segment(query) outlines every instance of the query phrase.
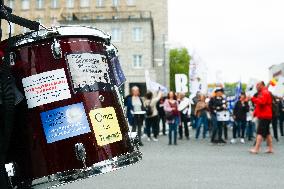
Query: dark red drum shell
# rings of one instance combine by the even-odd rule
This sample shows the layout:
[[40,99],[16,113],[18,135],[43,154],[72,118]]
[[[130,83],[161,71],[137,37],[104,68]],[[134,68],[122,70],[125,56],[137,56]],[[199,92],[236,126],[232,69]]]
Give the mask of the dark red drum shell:
[[[114,91],[98,91],[82,93],[75,93],[72,89],[72,83],[71,78],[65,58],[65,55],[71,53],[84,53],[88,52],[106,55],[106,47],[103,41],[98,38],[86,37],[75,37],[62,36],[55,38],[59,41],[64,56],[60,59],[55,59],[52,53],[51,46],[53,38],[43,40],[30,44],[24,45],[14,50],[16,57],[16,64],[11,68],[18,88],[24,95],[24,90],[22,84],[22,79],[38,73],[64,68],[72,98],[43,105],[30,109],[28,109],[25,102],[19,105],[17,111],[17,117],[9,156],[11,161],[16,162],[22,180],[31,180],[42,177],[65,171],[82,168],[83,166],[82,162],[77,160],[74,149],[76,143],[82,143],[85,147],[87,156],[86,165],[91,166],[96,163],[130,152],[134,150],[128,135],[128,127],[121,107]],[[46,139],[41,121],[40,113],[60,107],[83,102],[88,121],[92,131],[89,133],[62,140],[48,144]],[[115,109],[123,138],[121,141],[109,144],[101,147],[97,143],[90,119],[88,115],[92,109],[96,108],[111,107]],[[102,103],[98,98],[99,95],[103,95],[105,100]],[[5,47],[5,41],[0,46]]]

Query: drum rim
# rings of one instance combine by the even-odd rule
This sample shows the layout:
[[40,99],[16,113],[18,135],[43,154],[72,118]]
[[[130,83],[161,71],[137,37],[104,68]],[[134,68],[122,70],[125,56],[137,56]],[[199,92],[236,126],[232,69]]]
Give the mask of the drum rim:
[[[143,154],[139,149],[139,140],[136,132],[128,132],[128,134],[132,148],[133,149],[122,154],[99,162],[94,164],[89,167],[77,169],[67,170],[69,171],[59,172],[54,174],[32,179],[32,183],[31,183],[30,187],[35,189],[38,188],[53,188],[80,181],[85,179],[90,178],[111,172],[117,170],[139,163],[142,159]],[[24,184],[26,183],[21,183]]]
[[90,178],[111,172],[117,170],[133,165],[141,161],[142,159],[142,151],[141,153],[138,149],[131,152],[129,152],[111,159],[102,161],[92,165],[91,167],[87,167],[86,169],[80,169],[70,170],[66,172],[59,173],[48,176],[42,177],[43,178],[34,179],[31,186],[33,188],[40,188],[44,186],[44,187],[51,188],[58,187],[80,181],[85,179]]
[[[12,37],[16,39],[14,46],[18,47],[26,44],[36,42],[44,39],[68,36],[80,36],[84,37],[88,36],[97,37],[102,39],[108,44],[110,44],[111,36],[103,31],[95,27],[90,26],[70,25],[65,25],[61,26],[56,26],[45,29],[45,28],[41,29],[37,31],[33,31],[18,35]],[[77,30],[78,31],[69,34],[67,33],[67,29],[75,31],[76,28]],[[77,32],[80,30],[84,30],[83,29],[88,30],[83,32]]]

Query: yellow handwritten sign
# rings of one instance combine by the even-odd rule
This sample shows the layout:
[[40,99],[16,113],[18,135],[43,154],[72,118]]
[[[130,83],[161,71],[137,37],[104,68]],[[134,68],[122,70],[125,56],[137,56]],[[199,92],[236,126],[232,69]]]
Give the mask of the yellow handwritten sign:
[[122,136],[121,132],[117,118],[114,107],[105,107],[107,108],[102,108],[91,110],[89,114],[91,121],[95,134],[96,139],[99,146],[102,146],[122,140]]

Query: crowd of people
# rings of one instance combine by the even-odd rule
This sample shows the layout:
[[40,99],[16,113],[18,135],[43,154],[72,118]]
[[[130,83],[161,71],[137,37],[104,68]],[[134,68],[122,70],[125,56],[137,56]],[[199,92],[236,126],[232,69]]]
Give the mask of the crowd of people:
[[[198,92],[195,97],[189,98],[184,94],[171,91],[165,97],[161,91],[154,93],[148,91],[144,98],[140,96],[139,88],[136,86],[131,89],[131,95],[125,98],[125,103],[128,121],[133,131],[138,133],[139,145],[143,146],[141,137],[146,136],[148,141],[152,141],[157,142],[160,132],[163,136],[168,134],[168,145],[178,145],[178,139],[186,138],[188,141],[192,135],[197,141],[200,136],[204,139],[209,138],[211,143],[224,145],[228,143],[234,144],[238,142],[244,144],[248,141],[254,141],[254,147],[249,151],[254,154],[259,154],[261,143],[264,139],[267,143],[267,153],[273,153],[272,140],[272,136],[270,132],[271,125],[273,129],[273,135],[276,141],[279,141],[279,137],[278,130],[283,137],[284,107],[284,98],[277,97],[270,93],[264,82],[259,82],[256,86],[257,91],[253,96],[247,95],[242,91],[231,110],[229,107],[227,98],[222,87],[215,88],[214,93],[209,96]],[[191,128],[196,132],[190,135]],[[232,137],[228,134],[232,129]]]

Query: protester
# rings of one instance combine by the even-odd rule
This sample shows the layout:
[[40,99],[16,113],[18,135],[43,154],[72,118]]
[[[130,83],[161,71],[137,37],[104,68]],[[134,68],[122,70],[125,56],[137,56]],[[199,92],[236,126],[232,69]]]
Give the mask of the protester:
[[206,134],[208,129],[208,123],[207,112],[208,106],[205,101],[206,99],[207,98],[203,95],[200,95],[200,98],[196,106],[195,111],[195,115],[196,115],[198,122],[197,120],[196,135],[196,139],[200,138],[199,137],[201,127],[203,124],[203,139],[206,138]]
[[199,90],[193,98],[192,97],[191,112],[191,116],[190,114],[192,128],[195,129],[197,124],[197,119],[195,115],[195,108],[197,104],[199,97],[200,93]]
[[280,114],[279,105],[280,101],[277,97],[272,94],[271,93],[272,99],[272,121],[273,135],[274,137],[277,142],[279,141],[278,134],[278,122]]
[[166,135],[166,121],[164,108],[164,104],[165,98],[163,97],[162,99],[161,97],[157,104],[157,108],[159,117],[159,125],[162,120],[162,134],[165,135]]
[[280,132],[281,136],[284,136],[283,128],[284,116],[284,97],[282,97],[281,99],[280,97],[279,108],[279,118]]
[[141,131],[143,124],[145,112],[145,108],[143,104],[143,102],[140,96],[139,88],[137,86],[133,86],[135,87],[132,87],[131,92],[132,93],[126,100],[125,104],[127,108],[127,116],[129,123],[132,127],[132,132],[138,132],[139,145],[142,146],[143,146],[143,144],[141,140]]
[[[211,115],[212,130],[213,128],[212,133],[211,141],[213,144],[222,143],[220,144],[224,144],[227,142],[223,139],[222,138],[222,130],[224,126],[225,122],[220,120],[217,120],[217,113],[221,113],[227,110],[226,100],[223,97],[224,89],[219,87],[215,89],[215,96],[210,99],[209,106],[210,111]],[[218,139],[216,139],[216,135],[218,134]]]
[[247,112],[247,134],[246,134],[248,138],[248,141],[252,141],[253,136],[254,138],[255,126],[255,122],[252,120],[254,119],[253,116],[254,107],[252,102],[250,101],[252,100],[248,100],[249,110],[249,112]]
[[272,97],[268,90],[263,81],[258,83],[256,87],[258,92],[251,99],[252,101],[255,105],[255,109],[254,114],[258,119],[257,134],[255,147],[250,150],[251,153],[255,154],[259,153],[261,144],[263,139],[266,139],[268,148],[267,153],[273,153],[272,138],[271,134],[270,133],[270,125],[272,118]]
[[178,107],[178,111],[180,112],[181,120],[180,126],[179,129],[180,139],[184,138],[183,137],[183,128],[184,130],[185,136],[188,141],[190,139],[189,135],[189,131],[188,124],[190,116],[191,110],[191,102],[189,98],[185,97],[185,95],[184,93],[180,93],[180,99]]
[[169,145],[172,145],[172,134],[173,132],[174,144],[175,145],[177,145],[177,128],[179,124],[180,120],[179,121],[178,103],[176,99],[175,93],[172,91],[171,90],[168,94],[168,96],[164,103],[164,109],[166,114],[166,118],[169,125]]
[[239,99],[235,105],[233,112],[233,115],[235,122],[233,129],[233,138],[231,141],[232,144],[236,143],[237,133],[237,132],[240,133],[240,141],[243,145],[245,143],[245,139],[244,138],[246,129],[247,121],[247,114],[249,111],[249,106],[247,100],[246,102],[246,97],[245,93],[241,93],[240,99]]
[[157,142],[158,141],[159,127],[159,122],[158,111],[156,106],[162,96],[162,92],[160,90],[157,95],[154,98],[152,92],[148,92],[145,97],[144,105],[146,112],[146,120],[145,118],[146,131],[148,138],[148,139],[146,140],[151,141],[151,128],[154,136],[153,141]]

